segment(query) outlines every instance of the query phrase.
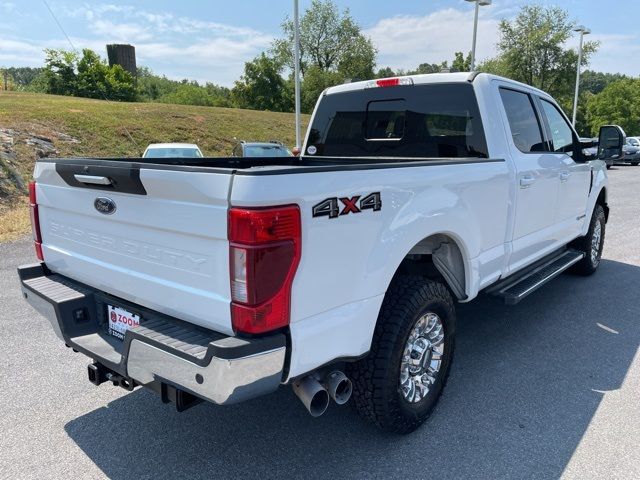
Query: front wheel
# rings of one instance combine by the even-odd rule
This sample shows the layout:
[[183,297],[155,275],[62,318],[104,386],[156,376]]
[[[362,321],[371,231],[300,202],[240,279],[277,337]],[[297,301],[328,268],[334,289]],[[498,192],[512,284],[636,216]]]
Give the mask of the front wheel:
[[444,284],[418,276],[408,275],[396,278],[387,292],[377,322],[370,353],[366,358],[351,365],[350,374],[354,384],[353,396],[357,410],[362,416],[384,430],[397,433],[407,433],[413,431],[427,419],[434,408],[446,382],[453,356],[455,333],[455,313],[452,296]]
[[640,163],[640,162],[631,162],[631,165],[634,166],[638,166]]
[[606,219],[604,210],[602,206],[597,204],[594,209],[590,223],[589,229],[586,235],[577,239],[572,246],[578,250],[584,253],[584,258],[575,265],[574,271],[583,275],[589,275],[595,272],[600,263],[604,244],[605,235]]

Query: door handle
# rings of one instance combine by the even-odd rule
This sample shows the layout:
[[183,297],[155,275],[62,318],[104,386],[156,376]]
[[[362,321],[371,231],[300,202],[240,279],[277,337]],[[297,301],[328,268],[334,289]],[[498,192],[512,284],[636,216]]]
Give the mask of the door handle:
[[75,174],[74,177],[78,182],[87,184],[104,185],[112,185],[111,179],[107,177],[103,176],[85,175],[81,174]]
[[567,182],[570,176],[569,172],[561,172],[560,175],[560,179],[562,183],[563,183]]
[[535,181],[535,178],[531,175],[525,175],[519,179],[519,183],[521,188],[527,188],[532,185]]

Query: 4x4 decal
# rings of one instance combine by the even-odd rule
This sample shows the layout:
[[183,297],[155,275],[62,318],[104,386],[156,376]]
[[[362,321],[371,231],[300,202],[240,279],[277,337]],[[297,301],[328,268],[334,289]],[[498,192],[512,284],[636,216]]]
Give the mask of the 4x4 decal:
[[360,213],[364,210],[370,209],[374,211],[380,211],[382,206],[381,197],[380,192],[375,192],[367,195],[362,198],[359,194],[351,197],[332,197],[325,199],[314,206],[312,210],[313,217],[327,216],[333,218],[351,213]]

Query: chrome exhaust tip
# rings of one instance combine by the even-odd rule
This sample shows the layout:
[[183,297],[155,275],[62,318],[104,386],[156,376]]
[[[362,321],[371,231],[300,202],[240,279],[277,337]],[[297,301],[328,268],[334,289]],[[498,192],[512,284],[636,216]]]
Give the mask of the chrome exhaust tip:
[[319,417],[325,412],[329,404],[329,394],[324,386],[314,378],[310,376],[308,376],[294,382],[292,386],[294,392],[302,402],[310,414],[314,417]]
[[351,396],[353,389],[351,380],[341,371],[333,371],[324,378],[322,383],[323,383],[330,397],[339,405],[347,403]]

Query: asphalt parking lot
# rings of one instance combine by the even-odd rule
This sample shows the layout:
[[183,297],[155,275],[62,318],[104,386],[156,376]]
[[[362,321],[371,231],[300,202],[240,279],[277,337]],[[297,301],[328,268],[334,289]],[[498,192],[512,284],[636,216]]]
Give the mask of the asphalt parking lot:
[[54,335],[48,323],[22,300],[14,267],[35,260],[29,239],[0,245],[0,473],[1,478],[275,478],[559,478],[640,478],[640,167],[621,166],[611,169],[610,219],[607,229],[603,262],[598,272],[588,279],[565,274],[515,307],[507,307],[485,296],[460,307],[457,350],[449,384],[433,416],[422,428],[407,437],[382,434],[359,419],[352,408],[331,405],[327,414],[317,420],[310,417],[288,387],[255,401],[229,407],[202,404],[181,414],[149,392],[140,389],[129,393],[106,384],[96,388],[86,380],[86,358],[67,349]]

